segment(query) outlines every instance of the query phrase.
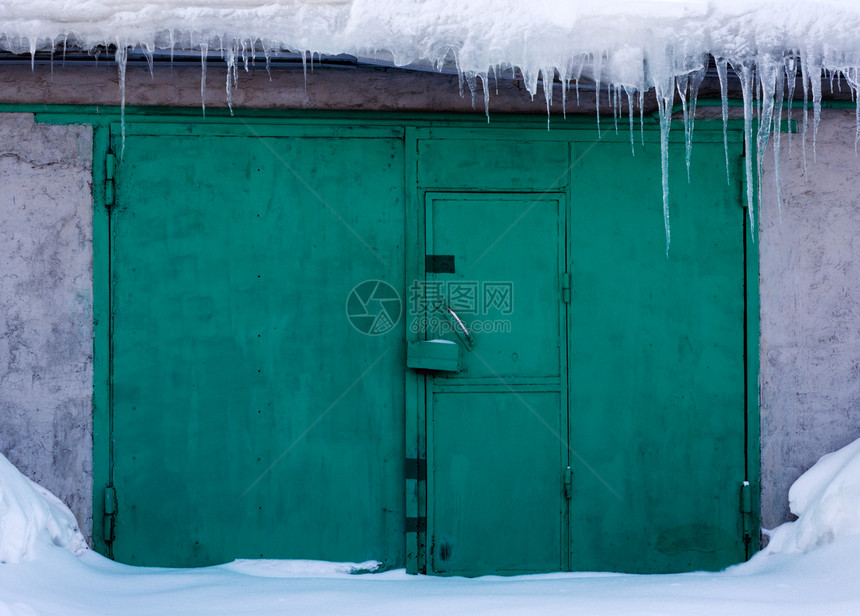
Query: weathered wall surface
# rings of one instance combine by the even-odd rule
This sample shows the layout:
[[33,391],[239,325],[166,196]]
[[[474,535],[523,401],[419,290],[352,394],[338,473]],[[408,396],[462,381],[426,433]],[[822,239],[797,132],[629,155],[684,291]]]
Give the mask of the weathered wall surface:
[[860,437],[860,159],[855,154],[855,111],[824,110],[817,138],[817,154],[814,162],[810,131],[805,169],[799,135],[794,135],[790,156],[784,134],[781,161],[782,215],[776,201],[772,152],[768,152],[762,186],[763,208],[760,232],[760,295],[761,299],[760,376],[762,447],[762,525],[769,529],[793,517],[788,511],[788,490],[794,480],[821,456]]
[[30,114],[0,114],[0,452],[32,479],[45,486],[70,506],[88,536],[92,533],[92,201],[91,193],[92,133],[90,127],[37,125]]

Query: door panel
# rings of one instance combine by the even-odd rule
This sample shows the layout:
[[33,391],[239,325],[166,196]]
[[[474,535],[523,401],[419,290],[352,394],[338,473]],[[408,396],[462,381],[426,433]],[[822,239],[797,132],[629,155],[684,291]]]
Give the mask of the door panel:
[[[515,378],[529,377],[546,378],[560,376],[560,268],[564,266],[560,261],[559,197],[552,195],[483,195],[455,196],[433,195],[427,221],[428,242],[433,254],[454,256],[454,273],[428,274],[428,280],[447,286],[446,299],[459,316],[487,331],[474,333],[480,341],[480,349],[463,355],[464,370],[451,379],[486,379],[497,381],[499,376]],[[473,291],[476,302],[469,303]]]
[[[560,281],[564,265],[563,202],[558,195],[457,193],[427,195],[426,218],[427,285],[442,302],[425,301],[428,321],[436,324],[425,333],[428,339],[441,338],[461,345],[462,372],[428,376],[428,569],[434,573],[466,575],[529,573],[567,568],[565,516],[564,471],[566,466],[567,394],[563,377],[565,361],[564,318]],[[470,304],[463,288],[472,289],[478,302]],[[458,328],[458,317],[470,332],[469,340]],[[439,305],[452,308],[455,317],[447,317]],[[433,258],[445,260],[446,267],[436,268]]]
[[429,522],[434,532],[431,567],[434,572],[479,575],[489,572],[509,574],[559,570],[566,567],[563,554],[562,472],[566,451],[558,436],[563,430],[559,392],[499,393],[436,393],[433,400],[434,494]]
[[573,448],[572,561],[577,569],[659,572],[720,568],[744,559],[739,492],[745,473],[744,274],[744,216],[737,186],[728,186],[721,166],[710,163],[723,155],[722,144],[696,144],[689,185],[685,177],[683,148],[672,148],[670,193],[671,247],[667,256],[663,231],[657,146],[631,157],[622,144],[603,144],[581,160],[573,179],[584,184],[591,181],[589,203],[600,203],[578,216],[572,226],[571,443]]
[[118,509],[114,556],[124,563],[197,567],[241,558],[307,558],[352,561],[379,559],[398,566],[403,561],[403,343],[402,326],[383,336],[362,335],[351,326],[343,309],[351,288],[363,280],[383,279],[399,290],[403,288],[402,142],[396,138],[255,138],[248,136],[154,136],[135,134],[131,126],[117,174],[117,205],[111,213],[113,442]]

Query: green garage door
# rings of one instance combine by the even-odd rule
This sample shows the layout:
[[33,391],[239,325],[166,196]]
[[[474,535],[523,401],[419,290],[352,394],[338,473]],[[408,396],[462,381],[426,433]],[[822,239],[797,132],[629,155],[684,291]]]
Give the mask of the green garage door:
[[250,127],[234,132],[211,127],[199,133],[154,125],[130,127],[116,175],[118,205],[111,211],[113,476],[118,508],[112,554],[122,562],[151,565],[204,565],[239,558],[384,559],[389,566],[403,563],[403,335],[399,329],[380,336],[363,335],[351,326],[343,310],[351,288],[365,280],[384,280],[399,289],[403,284],[403,144],[398,130],[308,129],[265,136],[265,127]]
[[[746,476],[745,215],[737,183],[725,183],[722,131],[701,130],[687,184],[682,133],[670,145],[672,246],[667,257],[664,238],[658,133],[650,130],[633,157],[626,136],[513,124],[409,125],[377,118],[362,124],[350,119],[312,124],[130,123],[115,175],[116,204],[110,208],[110,369],[98,377],[110,382],[111,436],[108,536],[115,559],[133,564],[191,566],[242,558],[381,559],[387,565],[442,574],[519,573],[565,569],[656,572],[721,568],[746,556],[740,486]],[[463,346],[460,374],[407,370],[407,343],[435,338]],[[412,291],[419,287],[443,292],[417,309]],[[740,161],[740,145],[729,144],[733,165]],[[466,342],[452,312],[473,335]]]

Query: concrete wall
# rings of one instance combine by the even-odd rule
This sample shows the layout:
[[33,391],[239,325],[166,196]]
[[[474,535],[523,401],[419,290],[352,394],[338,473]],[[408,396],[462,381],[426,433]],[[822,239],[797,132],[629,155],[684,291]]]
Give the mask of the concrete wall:
[[89,537],[92,526],[92,202],[91,194],[92,134],[90,127],[37,125],[30,114],[0,114],[0,452],[32,479],[45,486],[70,506]]
[[841,447],[860,437],[860,159],[855,154],[855,111],[824,110],[817,138],[817,154],[814,163],[810,135],[805,170],[799,135],[795,135],[790,156],[784,135],[781,156],[782,213],[777,207],[772,153],[768,153],[762,185],[763,208],[760,232],[760,290],[761,304],[760,373],[762,464],[762,524],[767,529],[793,518],[788,509],[788,490],[794,480],[824,454]]

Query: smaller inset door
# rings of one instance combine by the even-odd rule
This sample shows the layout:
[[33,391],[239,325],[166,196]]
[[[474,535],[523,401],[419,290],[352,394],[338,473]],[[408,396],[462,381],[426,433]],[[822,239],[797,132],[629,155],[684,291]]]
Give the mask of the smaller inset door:
[[566,518],[567,418],[564,202],[558,194],[432,193],[425,198],[425,273],[417,295],[422,308],[418,322],[423,338],[450,341],[460,346],[461,372],[431,372],[426,378],[426,438],[428,465],[427,536],[427,573],[458,575],[517,574],[568,569]]

